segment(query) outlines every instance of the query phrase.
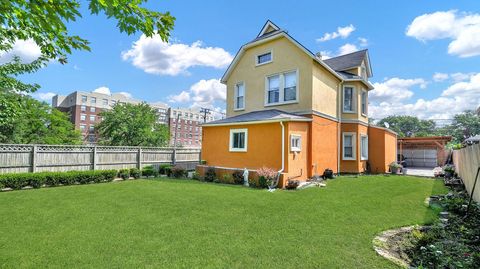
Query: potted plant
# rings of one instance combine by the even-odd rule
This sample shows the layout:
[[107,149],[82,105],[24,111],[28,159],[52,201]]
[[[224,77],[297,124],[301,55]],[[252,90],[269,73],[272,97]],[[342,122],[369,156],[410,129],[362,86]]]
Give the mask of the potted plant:
[[455,171],[455,167],[452,165],[448,164],[444,166],[443,169],[445,177],[450,178],[454,176]]
[[288,180],[286,186],[284,187],[288,190],[293,190],[297,188],[299,186],[300,182],[297,180]]
[[334,177],[333,170],[332,170],[328,168],[324,171],[323,176],[323,178],[326,179],[333,179]]
[[390,172],[393,174],[397,174],[401,172],[402,166],[396,162],[393,162],[389,164]]

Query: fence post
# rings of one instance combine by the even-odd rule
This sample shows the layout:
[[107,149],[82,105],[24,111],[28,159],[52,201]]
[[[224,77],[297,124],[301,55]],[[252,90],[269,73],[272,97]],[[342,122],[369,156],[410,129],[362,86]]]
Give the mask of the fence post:
[[35,145],[34,144],[32,148],[31,163],[31,172],[36,172],[36,164],[37,158],[36,153],[37,155],[37,146]]
[[172,157],[172,165],[176,165],[176,148],[173,148]]
[[93,170],[97,170],[97,148],[95,145],[93,148],[93,155],[92,168]]
[[142,148],[140,147],[138,148],[137,159],[137,168],[141,170],[142,168]]

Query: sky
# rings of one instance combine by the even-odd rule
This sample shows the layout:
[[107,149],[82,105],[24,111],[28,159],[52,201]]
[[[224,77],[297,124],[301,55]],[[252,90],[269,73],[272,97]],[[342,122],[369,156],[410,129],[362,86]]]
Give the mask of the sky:
[[[443,1],[439,0],[411,1],[249,1],[186,1],[174,0],[150,1],[144,6],[159,11],[168,11],[177,18],[169,43],[162,42],[159,37],[146,38],[140,34],[130,35],[118,32],[115,21],[102,16],[91,16],[86,8],[88,2],[82,1],[82,18],[68,25],[70,32],[90,40],[92,52],[76,51],[70,56],[66,65],[53,62],[38,72],[20,77],[23,81],[39,83],[42,88],[32,96],[49,102],[54,94],[67,94],[77,90],[109,93],[118,92],[149,102],[162,102],[174,107],[208,107],[221,111],[225,109],[225,87],[219,80],[240,47],[255,38],[268,18],[313,52],[321,52],[324,57],[331,57],[361,49],[368,48],[374,76],[370,80],[375,87],[369,94],[369,113],[371,118],[378,119],[391,115],[412,115],[427,119],[448,119],[457,113],[480,106],[480,4],[477,0],[465,1]],[[5,62],[14,54],[20,55],[26,62],[38,56],[39,51],[35,44],[28,40],[18,42],[12,51],[0,52],[0,63]]]

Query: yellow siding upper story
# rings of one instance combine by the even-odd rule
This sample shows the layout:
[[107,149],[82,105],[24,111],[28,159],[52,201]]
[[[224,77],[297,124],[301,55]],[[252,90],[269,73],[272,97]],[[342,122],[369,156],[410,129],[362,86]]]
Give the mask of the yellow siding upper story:
[[324,68],[317,63],[315,63],[312,68],[313,78],[313,87],[312,110],[337,118],[338,109],[337,108],[337,93],[339,85],[340,80]]
[[[368,91],[364,84],[360,82],[356,81],[354,82],[345,82],[342,86],[340,103],[342,114],[342,120],[349,120],[360,121],[368,124]],[[344,112],[343,109],[343,95],[344,93],[343,88],[346,86],[353,86],[355,90],[354,97],[354,112]],[[364,116],[361,112],[361,95],[362,91],[366,91],[367,93],[367,101],[366,99],[367,107],[367,114],[365,115]]]
[[[312,73],[313,59],[287,39],[282,36],[266,43],[247,49],[232,71],[227,81],[227,117],[229,117],[249,112],[267,109],[278,109],[292,112],[312,110]],[[265,99],[266,77],[272,75],[295,70],[298,71],[297,80],[298,101],[290,104],[271,105],[265,106]],[[240,111],[234,111],[234,88],[236,84],[243,82],[245,87],[245,109]],[[265,53],[272,51],[272,62],[256,66],[256,56]]]

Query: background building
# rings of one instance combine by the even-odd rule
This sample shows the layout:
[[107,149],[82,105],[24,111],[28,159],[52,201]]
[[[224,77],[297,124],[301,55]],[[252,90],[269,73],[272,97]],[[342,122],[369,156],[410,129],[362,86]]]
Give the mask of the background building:
[[[96,136],[95,127],[102,119],[99,114],[103,111],[111,108],[118,103],[128,103],[137,104],[142,102],[142,101],[128,97],[122,94],[116,93],[110,95],[101,93],[91,92],[76,91],[66,96],[57,95],[52,98],[52,106],[62,111],[70,114],[70,121],[74,124],[76,129],[80,130],[84,138],[85,144],[93,144],[97,142],[98,137]],[[170,131],[170,140],[169,145],[173,146],[176,140],[176,145],[182,147],[201,147],[201,123],[211,121],[215,119],[213,113],[202,113],[198,110],[185,108],[171,108],[167,105],[163,103],[150,103],[148,104],[158,112],[158,122],[168,126]]]

